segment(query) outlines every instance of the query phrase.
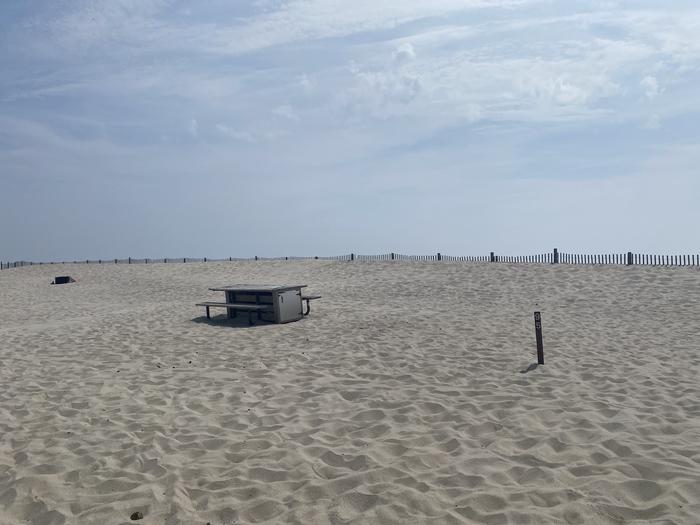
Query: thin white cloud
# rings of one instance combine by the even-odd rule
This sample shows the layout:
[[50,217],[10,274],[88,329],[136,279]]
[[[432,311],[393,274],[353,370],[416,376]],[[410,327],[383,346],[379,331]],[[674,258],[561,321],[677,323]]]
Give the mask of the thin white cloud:
[[291,121],[297,121],[300,119],[299,116],[291,105],[284,104],[286,105],[281,105],[275,108],[272,112],[276,115],[284,118]]
[[541,0],[433,0],[429,2],[398,0],[385,0],[381,2],[370,0],[357,0],[353,2],[342,0],[295,0],[287,2],[271,12],[249,19],[245,25],[222,30],[216,34],[217,47],[225,52],[242,53],[277,45],[326,38],[335,38],[363,32],[391,29],[413,21],[433,17],[443,17],[453,13],[486,8],[505,8],[538,2]]
[[216,125],[217,131],[221,134],[230,139],[252,143],[258,142],[257,141],[253,134],[247,131],[241,131],[224,124],[220,123]]
[[658,96],[661,90],[660,89],[658,81],[655,77],[651,76],[646,76],[641,80],[640,84],[644,91],[646,97],[650,100],[652,100]]
[[[428,116],[434,113],[475,116],[474,107],[483,118],[522,118],[547,121],[579,115],[601,116],[598,104],[614,96],[624,96],[626,75],[671,63],[687,68],[700,64],[700,47],[695,36],[700,25],[700,10],[665,11],[622,9],[615,3],[598,4],[588,11],[572,7],[573,14],[533,15],[527,8],[540,0],[438,0],[431,2],[392,0],[379,4],[369,1],[314,0],[256,3],[257,13],[214,24],[196,20],[196,8],[185,24],[167,18],[171,7],[167,0],[101,0],[97,3],[81,0],[48,23],[59,49],[72,46],[76,53],[98,46],[115,67],[98,66],[98,60],[81,63],[82,71],[62,80],[64,88],[45,86],[23,89],[23,93],[51,93],[51,89],[135,95],[155,93],[183,97],[206,107],[252,97],[262,104],[258,85],[244,83],[244,77],[225,68],[207,69],[194,57],[247,53],[276,45],[390,29],[406,34],[386,43],[380,40],[362,47],[335,42],[324,53],[353,56],[356,67],[350,80],[332,72],[339,64],[295,75],[303,94],[316,98],[315,112],[338,100],[342,107],[371,114]],[[445,21],[486,8],[500,16],[477,24],[445,25]],[[607,25],[627,36],[619,38],[592,37],[588,29],[596,24]],[[417,32],[404,33],[401,23],[432,18],[438,21]],[[181,52],[178,60],[155,60],[147,53]],[[279,99],[263,102],[275,108],[291,105]],[[658,93],[645,84],[645,96],[654,98]],[[295,109],[298,118],[304,109]]]
[[199,127],[197,119],[191,118],[188,124],[188,131],[191,136],[196,139],[199,135]]
[[410,62],[416,58],[416,54],[413,45],[409,42],[404,42],[399,45],[396,50],[393,56],[394,61],[398,64],[404,64]]

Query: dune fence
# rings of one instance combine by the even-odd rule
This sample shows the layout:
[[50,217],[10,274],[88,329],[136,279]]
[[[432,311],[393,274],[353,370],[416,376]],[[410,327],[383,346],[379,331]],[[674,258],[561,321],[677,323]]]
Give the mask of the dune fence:
[[687,266],[700,266],[700,254],[688,255],[675,255],[641,254],[631,252],[600,254],[575,254],[560,252],[556,248],[551,252],[520,256],[500,255],[493,252],[484,256],[455,256],[438,253],[429,255],[407,255],[394,252],[374,255],[366,255],[350,253],[346,255],[330,256],[240,257],[218,258],[138,258],[85,260],[41,262],[28,261],[0,262],[0,270],[37,265],[70,264],[158,264],[248,261],[293,261],[312,260],[353,262],[358,261],[373,261],[458,262],[516,264],[556,264],[573,265],[668,266],[676,267]]

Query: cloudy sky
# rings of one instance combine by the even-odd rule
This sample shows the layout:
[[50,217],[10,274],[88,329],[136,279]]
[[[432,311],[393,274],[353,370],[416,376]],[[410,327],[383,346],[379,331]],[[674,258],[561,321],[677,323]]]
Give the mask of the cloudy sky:
[[558,248],[567,252],[644,251],[655,253],[700,252],[700,5],[695,0],[203,0],[2,0],[0,7],[0,260],[54,260],[82,258],[313,255],[380,252],[520,255]]

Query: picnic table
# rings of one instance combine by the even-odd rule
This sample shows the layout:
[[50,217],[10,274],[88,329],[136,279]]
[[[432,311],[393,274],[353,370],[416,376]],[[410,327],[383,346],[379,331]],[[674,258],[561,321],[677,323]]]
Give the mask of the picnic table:
[[[286,323],[296,321],[309,314],[310,310],[310,301],[322,297],[318,295],[302,295],[302,289],[308,285],[272,285],[250,284],[237,284],[216,288],[210,288],[211,291],[225,292],[225,302],[207,302],[197,303],[197,306],[205,306],[207,319],[211,319],[210,308],[225,308],[230,319],[236,318],[239,312],[248,312],[248,324],[253,324],[254,314],[258,320],[274,323]],[[307,308],[305,313],[301,305],[305,300]]]

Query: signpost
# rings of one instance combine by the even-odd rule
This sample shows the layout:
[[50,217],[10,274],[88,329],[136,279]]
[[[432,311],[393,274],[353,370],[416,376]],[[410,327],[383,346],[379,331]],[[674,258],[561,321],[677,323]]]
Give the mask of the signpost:
[[538,311],[534,313],[536,335],[537,351],[538,365],[544,365],[543,339],[542,334],[541,313]]

